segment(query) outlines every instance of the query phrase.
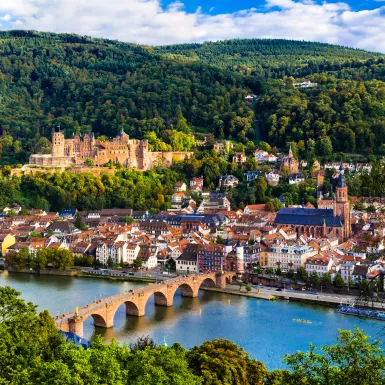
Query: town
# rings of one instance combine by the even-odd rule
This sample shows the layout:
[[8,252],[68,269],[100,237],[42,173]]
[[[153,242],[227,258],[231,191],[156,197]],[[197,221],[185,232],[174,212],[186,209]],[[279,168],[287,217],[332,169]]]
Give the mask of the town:
[[[333,282],[341,287],[352,287],[385,271],[385,260],[383,256],[385,230],[383,200],[379,198],[360,199],[348,196],[345,172],[370,172],[371,164],[327,163],[322,167],[317,161],[313,164],[311,176],[316,180],[318,192],[317,209],[312,204],[290,205],[283,198],[277,212],[268,204],[249,204],[242,209],[232,210],[227,194],[239,181],[233,174],[220,176],[218,188],[213,191],[204,189],[204,177],[193,177],[189,184],[176,182],[172,199],[172,206],[169,210],[156,213],[120,208],[85,211],[79,211],[75,208],[67,208],[57,212],[23,208],[17,205],[5,208],[0,216],[1,226],[0,233],[3,262],[12,270],[30,270],[31,261],[45,250],[66,250],[72,253],[74,265],[116,268],[133,268],[148,272],[147,276],[151,277],[151,270],[157,269],[178,274],[221,272],[236,272],[239,278],[245,281],[257,282],[258,273],[292,276],[298,274],[299,280],[323,283],[326,289]],[[289,183],[302,183],[305,175],[299,171],[304,165],[296,160],[290,147],[288,154],[278,156],[257,149],[253,156],[258,163],[275,163],[277,167],[263,176],[260,171],[246,171],[245,178],[249,181],[259,178],[265,178],[268,184],[275,185],[283,173],[289,173]],[[326,170],[332,170],[332,178],[335,182],[335,195],[329,199],[322,199],[324,178]],[[241,167],[248,159],[243,153],[234,153],[233,162]],[[222,151],[230,144],[215,142],[216,151]],[[52,268],[52,264],[45,260],[39,264],[39,269]],[[200,197],[201,202],[198,206],[192,195]]]

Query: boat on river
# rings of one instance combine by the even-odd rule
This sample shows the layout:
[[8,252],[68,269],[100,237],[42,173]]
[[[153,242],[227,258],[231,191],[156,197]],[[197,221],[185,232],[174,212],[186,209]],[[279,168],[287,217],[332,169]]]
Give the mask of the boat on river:
[[368,318],[385,321],[385,312],[357,307],[353,305],[346,305],[340,304],[337,309],[336,311],[340,314],[344,314],[358,316]]
[[301,323],[310,324],[312,324],[312,321],[307,320],[303,319],[301,319],[293,318],[293,321]]

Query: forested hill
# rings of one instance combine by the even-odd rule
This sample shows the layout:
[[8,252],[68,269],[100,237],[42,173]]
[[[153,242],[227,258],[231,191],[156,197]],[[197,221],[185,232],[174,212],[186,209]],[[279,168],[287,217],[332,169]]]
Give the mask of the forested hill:
[[385,56],[377,53],[322,43],[277,39],[236,39],[216,42],[208,42],[201,44],[186,44],[162,46],[156,47],[156,51],[168,57],[177,58],[182,61],[199,62],[237,70],[237,71],[267,78],[280,78],[286,75],[301,77],[325,71],[339,71],[344,68],[358,68],[364,65],[369,66],[375,63],[383,64]]
[[23,163],[30,153],[49,151],[49,144],[45,138],[49,138],[52,128],[60,126],[69,137],[74,132],[94,132],[100,135],[112,136],[123,129],[133,137],[143,138],[149,131],[159,135],[167,129],[188,132],[192,129],[203,132],[215,129],[223,135],[240,138],[255,137],[252,128],[253,114],[244,98],[254,85],[246,82],[240,74],[201,63],[182,63],[155,54],[152,48],[112,41],[65,34],[60,35],[27,31],[0,32],[0,154],[2,163]]
[[[218,138],[234,139],[246,144],[257,139],[254,123],[256,111],[269,142],[282,148],[290,141],[296,142],[303,153],[308,152],[307,145],[330,136],[335,149],[342,150],[347,136],[350,144],[349,150],[371,148],[371,152],[385,151],[382,144],[385,137],[385,88],[383,82],[369,83],[372,79],[385,80],[385,56],[378,54],[326,44],[279,40],[235,40],[222,42],[158,47],[151,47],[67,34],[42,33],[31,31],[0,31],[0,164],[26,162],[31,153],[45,153],[50,151],[49,140],[52,128],[60,127],[68,137],[75,133],[93,133],[110,137],[123,129],[133,137],[151,139],[150,144],[159,150],[172,148],[178,151],[173,141],[178,131],[187,135],[211,132]],[[304,77],[308,75],[321,85],[315,90],[307,92],[295,89],[285,76]],[[261,96],[254,111],[245,101],[245,97],[250,91]],[[331,152],[329,144],[326,151],[317,151],[321,154]],[[360,138],[371,138],[368,144]]]

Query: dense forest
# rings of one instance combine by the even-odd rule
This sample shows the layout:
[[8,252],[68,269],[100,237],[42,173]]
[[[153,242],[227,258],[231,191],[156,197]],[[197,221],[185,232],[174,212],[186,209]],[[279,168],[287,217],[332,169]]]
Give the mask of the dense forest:
[[385,155],[385,83],[373,80],[369,81],[339,80],[332,76],[316,75],[312,78],[318,83],[318,87],[310,89],[302,90],[293,87],[293,78],[287,78],[271,87],[270,92],[261,96],[256,104],[256,113],[262,121],[266,139],[271,144],[283,149],[288,142],[295,142],[299,148],[301,156],[308,155],[328,156],[336,152],[369,154],[376,153]]
[[372,79],[373,74],[385,76],[385,56],[356,49],[322,43],[277,39],[234,39],[225,41],[213,42],[208,42],[201,44],[185,44],[155,47],[155,51],[167,57],[189,62],[199,62],[233,70],[246,75],[267,79],[280,79],[287,76],[303,77],[323,72],[353,73],[359,71],[362,79]]
[[37,306],[20,299],[20,294],[13,287],[0,287],[0,383],[6,385],[58,384],[63,385],[143,385],[147,384],[170,385],[309,385],[381,385],[385,384],[385,352],[380,342],[371,340],[357,328],[353,331],[340,330],[337,343],[332,345],[318,348],[311,346],[309,352],[299,352],[282,357],[287,368],[269,371],[263,363],[252,358],[241,348],[229,341],[221,339],[207,341],[200,345],[187,350],[178,343],[168,346],[158,346],[149,337],[143,337],[128,345],[120,345],[115,341],[105,345],[101,338],[95,338],[88,349],[78,348],[60,336],[48,311],[37,314]]
[[151,131],[158,135],[165,129],[174,129],[186,132],[191,130],[204,132],[213,130],[223,136],[244,140],[248,137],[253,138],[253,114],[244,98],[249,90],[240,74],[200,63],[183,63],[154,54],[152,48],[106,40],[68,35],[20,31],[0,32],[0,88],[1,92],[0,115],[0,151],[3,163],[23,163],[30,153],[49,151],[49,143],[43,138],[49,138],[53,127],[60,127],[68,136],[80,132],[86,133],[92,131],[99,135],[113,136],[122,129],[133,137],[142,138]]
[[[384,55],[332,45],[295,41],[254,39],[235,40],[212,43],[151,47],[67,34],[57,34],[28,31],[0,32],[0,88],[1,92],[0,115],[0,163],[23,164],[31,153],[46,153],[50,151],[50,135],[52,128],[60,127],[69,138],[73,133],[93,133],[110,137],[123,129],[133,137],[151,139],[153,148],[163,150],[174,148],[165,134],[177,131],[198,136],[210,131],[218,138],[232,139],[245,144],[253,140],[257,145],[259,138],[254,121],[256,113],[268,141],[281,148],[289,141],[298,142],[305,141],[304,151],[320,138],[330,137],[334,151],[341,151],[344,138],[348,140],[348,151],[381,153],[382,143],[383,94],[385,75]],[[304,78],[309,75],[321,85],[313,92],[294,89],[287,77]],[[244,97],[251,92],[260,95],[256,111],[247,104]],[[325,152],[321,147],[329,148],[327,144],[315,146],[317,155]]]

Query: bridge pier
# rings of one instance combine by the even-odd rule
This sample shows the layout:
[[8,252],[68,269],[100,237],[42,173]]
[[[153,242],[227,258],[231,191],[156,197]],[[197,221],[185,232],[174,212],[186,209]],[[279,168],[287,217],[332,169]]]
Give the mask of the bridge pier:
[[68,331],[76,334],[81,337],[83,337],[83,321],[82,317],[74,317],[68,319]]
[[140,317],[145,315],[145,310],[144,306],[141,306],[137,307],[134,303],[130,302],[127,302],[125,303],[126,307],[126,315],[132,316],[136,316]]

